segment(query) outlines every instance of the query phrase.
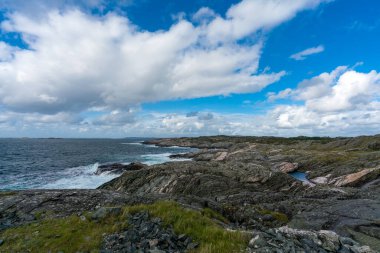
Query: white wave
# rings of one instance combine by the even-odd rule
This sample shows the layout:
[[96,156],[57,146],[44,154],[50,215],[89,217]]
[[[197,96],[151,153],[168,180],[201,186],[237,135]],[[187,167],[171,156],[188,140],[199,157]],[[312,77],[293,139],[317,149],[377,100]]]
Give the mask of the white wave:
[[94,175],[99,165],[98,163],[86,166],[81,166],[64,170],[62,173],[61,178],[55,181],[42,186],[40,188],[47,189],[94,189],[118,176],[117,174],[113,174],[103,173],[100,175]]
[[120,144],[127,145],[144,145],[140,142],[133,142],[129,143],[122,143]]
[[172,153],[162,153],[160,154],[153,154],[141,155],[142,160],[141,162],[146,164],[149,165],[159,164],[172,161],[188,161],[192,159],[184,158],[170,158],[170,155],[174,154]]
[[[96,163],[91,165],[86,166],[82,166],[66,169],[62,171],[59,175],[60,179],[46,184],[37,188],[48,189],[94,189],[107,182],[119,176],[118,174],[106,173],[101,173],[100,175],[96,175],[95,173],[99,165],[100,164]],[[172,159],[168,157],[174,153],[162,153],[160,154],[151,154],[141,155],[141,162],[150,165],[159,164],[172,161],[187,161],[192,159],[182,158],[176,158]]]
[[142,161],[140,162],[147,164],[147,165],[151,165],[163,163],[170,161],[172,159],[168,156],[172,155],[172,153],[163,153],[159,154],[151,154],[141,155]]
[[146,147],[154,148],[158,148],[160,147],[154,144],[145,144]]

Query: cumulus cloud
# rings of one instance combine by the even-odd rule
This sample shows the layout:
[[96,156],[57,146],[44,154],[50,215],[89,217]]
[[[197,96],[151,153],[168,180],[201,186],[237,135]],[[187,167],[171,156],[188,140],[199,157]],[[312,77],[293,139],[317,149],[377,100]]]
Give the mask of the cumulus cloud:
[[320,53],[324,51],[325,49],[323,45],[319,45],[319,46],[306,49],[300,52],[294,54],[290,56],[290,58],[299,61],[304,60],[309,56],[311,55]]
[[380,108],[380,74],[374,70],[367,73],[363,73],[341,66],[329,73],[323,73],[310,79],[302,81],[296,89],[292,90],[287,89],[272,96],[279,97],[285,93],[290,99],[301,101],[304,105],[280,105],[269,111],[267,117],[272,119],[276,123],[279,128],[290,129],[308,129],[315,134],[323,132],[333,134],[337,132],[343,134],[366,133],[375,133],[379,130]]
[[[252,129],[245,123],[239,123],[236,115],[231,122],[223,116],[212,113],[200,113],[195,117],[186,117],[186,115],[167,115],[154,117],[150,120],[137,117],[134,110],[140,103],[183,98],[193,98],[217,95],[228,95],[232,93],[247,93],[256,92],[279,80],[286,72],[258,72],[264,39],[259,31],[270,29],[294,17],[298,12],[315,7],[326,0],[244,0],[233,6],[222,16],[207,8],[201,8],[192,18],[192,22],[185,19],[177,20],[169,29],[152,32],[144,31],[125,17],[116,12],[93,16],[85,8],[101,8],[107,1],[98,0],[76,2],[76,8],[71,5],[74,1],[57,0],[49,2],[43,1],[35,1],[33,6],[38,9],[39,16],[29,11],[33,7],[23,7],[15,1],[9,1],[0,8],[9,8],[8,19],[1,23],[2,33],[19,33],[28,48],[18,48],[0,41],[0,105],[3,109],[2,122],[18,122],[22,125],[23,118],[28,125],[33,119],[38,123],[48,122],[52,123],[65,122],[74,129],[80,129],[85,132],[89,129],[100,129],[125,125],[137,131],[141,126],[141,121],[145,123],[145,129],[156,126],[161,130],[169,130],[176,126],[184,133],[228,133],[232,134],[239,130]],[[100,111],[99,116],[87,118],[80,116],[92,111]],[[255,37],[252,43],[240,43],[240,39]],[[61,8],[69,4],[69,8]]]
[[[2,56],[7,60],[0,63],[0,103],[11,110],[22,112],[55,113],[63,111],[82,111],[92,107],[106,106],[112,109],[128,108],[138,103],[180,98],[193,98],[223,94],[255,92],[280,79],[285,72],[271,73],[258,73],[258,68],[262,46],[261,42],[251,45],[237,44],[237,40],[263,29],[272,27],[293,17],[298,11],[315,6],[323,0],[276,1],[245,0],[229,9],[225,19],[206,9],[202,9],[194,16],[199,19],[205,16],[212,19],[210,23],[197,26],[186,20],[180,20],[167,31],[148,32],[140,30],[125,17],[110,13],[105,16],[92,16],[77,9],[58,11],[51,11],[43,18],[36,19],[17,12],[9,16],[9,20],[3,22],[0,27],[6,32],[19,32],[29,48],[15,51],[10,55],[8,45],[2,44]],[[215,39],[224,43],[215,45]],[[266,16],[267,11],[276,12]]]

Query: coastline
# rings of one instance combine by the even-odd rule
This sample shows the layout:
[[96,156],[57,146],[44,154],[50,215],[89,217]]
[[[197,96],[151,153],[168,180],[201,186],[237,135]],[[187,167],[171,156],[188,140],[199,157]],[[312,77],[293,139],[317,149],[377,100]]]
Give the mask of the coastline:
[[[374,250],[379,250],[379,241],[376,222],[380,220],[379,153],[374,143],[380,142],[380,136],[345,138],[307,138],[237,137],[217,136],[208,137],[150,140],[148,145],[190,147],[199,149],[193,152],[177,155],[193,160],[152,165],[136,170],[131,170],[93,190],[41,190],[15,191],[8,195],[0,195],[1,212],[5,214],[0,220],[0,240],[1,232],[12,227],[37,222],[36,213],[52,210],[56,218],[68,216],[79,212],[94,211],[104,206],[152,204],[158,201],[174,201],[183,207],[196,211],[210,209],[225,218],[227,222],[217,222],[228,229],[247,231],[250,235],[250,243],[247,242],[247,252],[260,252],[256,249],[272,249],[270,243],[282,247],[292,243],[297,247],[320,247],[329,252],[337,252],[341,248],[369,249],[363,246],[368,245]],[[309,185],[297,180],[288,174],[295,171],[304,172],[314,185]],[[282,243],[271,238],[271,233],[280,234],[285,238]],[[340,242],[350,237],[354,242],[351,246]],[[314,245],[314,237],[327,245]],[[308,239],[310,245],[304,244]]]

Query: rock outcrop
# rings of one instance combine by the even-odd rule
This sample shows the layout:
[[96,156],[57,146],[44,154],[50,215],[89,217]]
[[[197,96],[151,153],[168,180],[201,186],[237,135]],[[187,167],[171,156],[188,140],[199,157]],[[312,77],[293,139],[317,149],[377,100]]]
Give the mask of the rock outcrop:
[[123,253],[146,252],[154,252],[159,253],[163,252],[174,253],[180,253],[195,249],[198,245],[198,243],[192,242],[191,238],[183,234],[179,235],[176,234],[171,227],[165,227],[160,218],[150,217],[149,212],[140,212],[128,217],[128,223],[129,225],[127,229],[118,233],[105,236],[102,247],[100,251],[102,253]]
[[116,163],[110,164],[100,165],[95,173],[97,175],[104,173],[121,174],[126,171],[137,170],[139,170],[145,167],[146,167],[146,165],[138,162],[134,162],[126,165],[124,164]]

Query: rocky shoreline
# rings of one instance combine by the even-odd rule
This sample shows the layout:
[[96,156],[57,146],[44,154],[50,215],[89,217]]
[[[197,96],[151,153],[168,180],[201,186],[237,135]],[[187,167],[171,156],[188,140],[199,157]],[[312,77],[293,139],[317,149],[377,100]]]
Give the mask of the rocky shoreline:
[[[12,239],[17,228],[43,222],[47,219],[58,219],[71,216],[81,217],[87,212],[95,212],[102,207],[121,206],[151,205],[159,201],[172,201],[179,204],[183,210],[191,210],[204,216],[217,226],[227,231],[237,231],[247,235],[245,252],[380,252],[380,135],[350,138],[313,138],[237,137],[221,136],[190,138],[181,138],[150,140],[145,143],[149,145],[190,147],[199,149],[193,153],[174,155],[181,158],[191,158],[193,161],[172,162],[150,166],[138,164],[105,167],[99,172],[122,171],[122,175],[106,183],[95,190],[37,190],[0,193],[0,252],[6,252],[5,247],[11,247]],[[117,252],[119,248],[126,252],[138,252],[136,243],[145,245],[141,252],[186,252],[187,248],[150,248],[148,241],[161,238],[148,238],[144,241],[133,242],[129,239],[131,232],[122,229],[114,233],[101,235],[103,243],[97,249],[106,252]],[[312,184],[299,181],[290,175],[293,171],[304,173]],[[218,252],[216,251],[202,251],[205,242],[199,242],[194,239],[194,243],[199,243],[199,252]],[[141,231],[141,226],[137,225],[134,233],[150,234]],[[180,235],[173,231],[168,238],[178,238]],[[122,248],[129,243],[135,243],[135,248]],[[148,218],[142,220],[153,226]],[[192,237],[185,233],[182,237]],[[236,247],[236,252],[242,251]]]

